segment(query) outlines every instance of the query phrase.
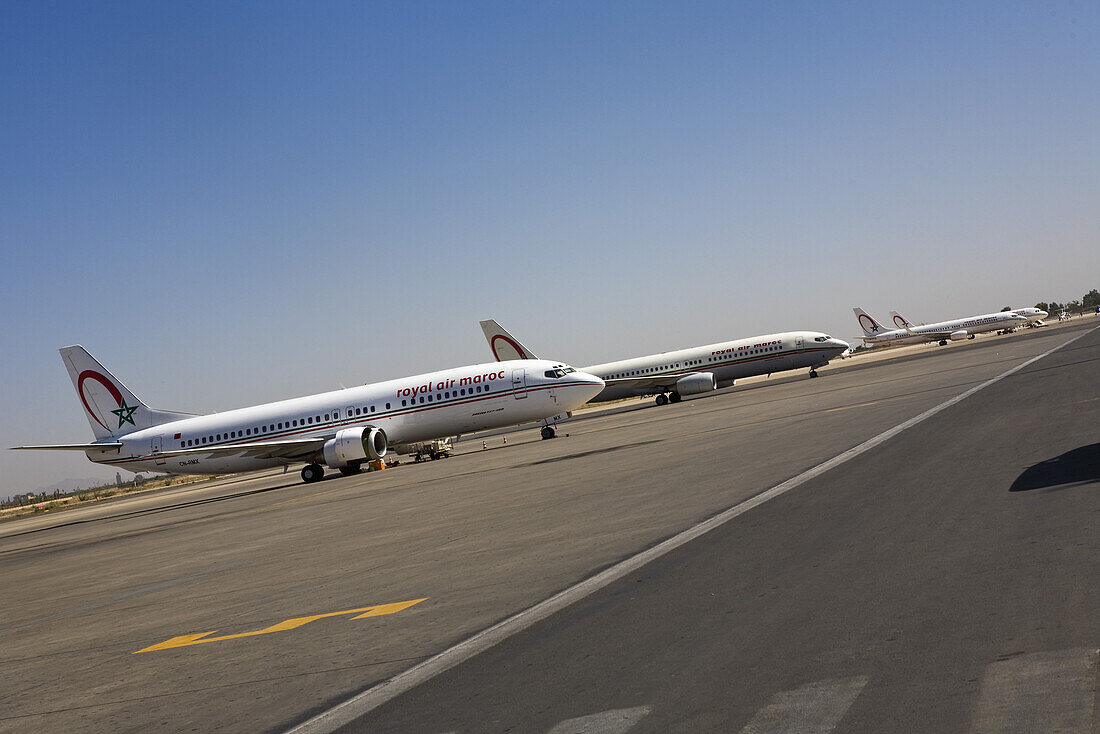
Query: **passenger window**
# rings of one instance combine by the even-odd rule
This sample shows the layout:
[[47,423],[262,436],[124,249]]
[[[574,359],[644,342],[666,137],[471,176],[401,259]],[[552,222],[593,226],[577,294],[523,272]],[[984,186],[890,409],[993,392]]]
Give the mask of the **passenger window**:
[[313,418],[311,417],[307,417],[307,422],[308,424],[312,424],[313,422]]
[[386,409],[389,410],[390,408],[390,403],[387,402],[386,405]]
[[402,401],[402,406],[405,407],[406,405],[406,401],[404,398]]
[[[329,414],[325,414],[324,417],[324,419],[326,422],[330,420],[330,416]],[[320,418],[317,419],[320,421]]]
[[356,408],[355,411],[355,415],[358,416],[361,414],[360,408]]
[[427,397],[428,402],[432,402],[432,395],[429,394]]
[[376,409],[374,405],[370,406],[370,411],[371,413],[375,412],[375,408]]

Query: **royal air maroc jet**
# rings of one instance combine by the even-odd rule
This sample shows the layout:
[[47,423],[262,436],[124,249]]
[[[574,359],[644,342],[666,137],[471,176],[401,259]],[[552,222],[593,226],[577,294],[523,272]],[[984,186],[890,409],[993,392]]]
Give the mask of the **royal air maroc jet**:
[[365,462],[382,458],[389,448],[463,433],[542,420],[584,404],[604,388],[604,380],[559,362],[520,360],[473,365],[205,415],[161,411],[150,408],[79,345],[59,350],[95,436],[95,442],[13,447],[19,449],[84,451],[91,461],[137,471],[189,474],[230,473],[305,462],[301,475],[305,483],[323,479],[326,466],[347,475],[357,473]]

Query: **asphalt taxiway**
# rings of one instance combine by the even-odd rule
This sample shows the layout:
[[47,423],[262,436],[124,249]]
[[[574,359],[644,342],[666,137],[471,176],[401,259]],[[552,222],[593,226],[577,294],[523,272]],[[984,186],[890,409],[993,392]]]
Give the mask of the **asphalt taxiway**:
[[0,525],[2,730],[281,730],[302,723],[587,578],[841,454],[1069,340],[1079,339],[822,474],[704,534],[402,694],[317,724],[372,731],[778,731],[796,717],[843,731],[1032,731],[1001,720],[1016,707],[1084,731],[1094,724],[1100,564],[1100,473],[1095,450],[1100,413],[1100,333],[1086,322],[1076,327],[1011,335],[879,362],[837,366],[815,380],[796,377],[681,402],[593,414],[568,425],[569,438],[543,442],[532,432],[509,435],[509,444],[464,442],[455,458],[303,486],[295,473],[270,473]]

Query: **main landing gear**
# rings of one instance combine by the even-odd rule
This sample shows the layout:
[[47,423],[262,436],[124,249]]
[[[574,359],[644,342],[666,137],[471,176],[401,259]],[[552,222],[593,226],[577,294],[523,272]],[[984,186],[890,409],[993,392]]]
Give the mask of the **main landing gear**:
[[811,368],[809,372],[809,377],[812,378],[816,378],[819,376],[815,369]]
[[661,406],[668,404],[669,402],[674,403],[680,403],[683,397],[677,392],[672,392],[668,395],[658,394],[655,399],[656,405]]
[[541,438],[544,440],[552,439],[556,437],[556,432],[554,428],[548,425],[541,428]]
[[319,481],[324,478],[324,468],[317,464],[308,464],[301,471],[302,480],[306,483],[311,483]]
[[360,462],[355,462],[357,463],[347,465],[339,468],[340,473],[344,476],[350,476],[358,474],[362,471]]
[[940,346],[946,346],[948,342],[946,341],[948,340],[940,340],[939,343]]

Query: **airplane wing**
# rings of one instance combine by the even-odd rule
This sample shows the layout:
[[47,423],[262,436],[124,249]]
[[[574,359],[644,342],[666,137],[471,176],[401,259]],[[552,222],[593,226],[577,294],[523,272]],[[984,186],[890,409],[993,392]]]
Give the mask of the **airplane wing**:
[[170,450],[163,453],[175,456],[198,455],[218,456],[237,455],[249,458],[279,458],[292,459],[305,458],[323,449],[325,443],[331,436],[246,443],[227,444],[212,446]]
[[66,450],[81,451],[96,450],[119,449],[124,445],[120,442],[102,442],[96,443],[59,444],[53,445],[35,445],[10,447],[10,450]]
[[660,391],[673,389],[679,379],[684,378],[684,374],[664,375],[644,376],[612,379],[605,379],[605,388],[622,388]]
[[913,331],[909,324],[906,324],[904,328],[910,335],[925,338],[931,340],[939,340],[948,339],[954,331],[939,331],[937,332],[925,331],[918,333]]

